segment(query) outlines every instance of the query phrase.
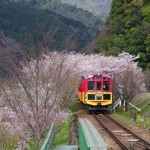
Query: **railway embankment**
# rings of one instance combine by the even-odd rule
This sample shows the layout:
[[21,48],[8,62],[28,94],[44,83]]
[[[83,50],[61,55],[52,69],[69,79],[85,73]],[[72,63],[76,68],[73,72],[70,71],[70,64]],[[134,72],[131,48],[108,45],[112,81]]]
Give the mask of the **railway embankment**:
[[[144,140],[149,141],[150,141],[150,132],[149,128],[150,122],[149,124],[150,114],[149,116],[150,110],[149,106],[150,100],[150,93],[143,93],[139,95],[139,96],[132,100],[132,104],[141,109],[141,111],[137,111],[137,110],[130,106],[128,112],[120,111],[112,112],[110,115],[119,122],[120,122],[125,126],[130,129],[135,133],[141,136]],[[74,119],[71,119],[72,121],[69,126],[68,128],[70,136],[69,139],[70,139],[68,144],[74,145],[74,144],[78,145],[78,118],[85,118],[89,119],[99,132],[103,138],[106,144],[108,149],[119,149],[118,145],[117,144],[105,130],[101,127],[99,125],[95,118],[89,112],[84,109],[84,106],[77,101],[74,101],[70,108],[72,111]],[[137,122],[133,121],[133,116],[131,115],[131,111],[135,112],[137,113],[137,117],[136,121]]]
[[[117,111],[113,113],[112,112],[112,116],[121,121],[125,123],[130,124],[134,126],[142,126],[140,127],[145,128],[149,130],[150,130],[150,93],[141,93],[141,94],[134,98],[131,102],[135,107],[131,107],[133,106],[131,105],[130,104],[127,112],[123,111]],[[136,119],[134,118],[135,116],[134,114],[136,114]],[[135,109],[138,108],[140,109]]]

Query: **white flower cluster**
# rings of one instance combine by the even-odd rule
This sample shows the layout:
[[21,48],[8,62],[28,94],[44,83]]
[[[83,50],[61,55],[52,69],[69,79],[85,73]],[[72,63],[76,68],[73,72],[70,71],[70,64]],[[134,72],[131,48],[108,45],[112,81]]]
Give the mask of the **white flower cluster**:
[[141,73],[141,69],[137,67],[137,62],[134,61],[139,58],[137,57],[139,56],[133,56],[129,54],[124,52],[117,56],[119,57],[108,56],[108,57],[102,55],[96,54],[87,55],[81,54],[76,54],[72,53],[68,55],[68,65],[73,66],[76,64],[76,67],[74,68],[72,68],[82,76],[87,75],[98,74],[102,74],[106,73],[111,74],[111,73],[116,74],[123,71],[128,69],[136,71],[137,70],[139,70]]
[[[38,110],[38,117],[39,121],[43,123],[44,120],[51,121],[62,121],[68,117],[67,112],[63,110],[58,111],[56,105],[53,105],[54,102],[56,102],[57,106],[62,98],[63,92],[70,91],[62,88],[71,88],[68,85],[64,86],[63,85],[70,75],[76,74],[74,75],[84,76],[96,74],[107,74],[111,75],[112,74],[116,75],[126,70],[132,70],[140,81],[142,75],[142,71],[137,65],[135,61],[138,57],[131,55],[127,53],[122,53],[117,57],[110,56],[108,57],[101,55],[95,54],[87,55],[78,53],[78,54],[74,53],[58,52],[50,52],[49,55],[44,55],[39,59],[37,64],[37,60],[31,60],[29,64],[24,65],[23,70],[23,76],[22,81],[24,84],[24,86],[20,83],[16,85],[11,88],[6,88],[7,96],[12,97],[9,101],[12,106],[16,106],[16,110],[17,114],[9,107],[11,106],[5,107],[0,109],[0,123],[4,122],[7,127],[9,131],[13,131],[16,132],[12,129],[13,125],[19,132],[24,131],[23,128],[26,129],[29,119],[31,126],[36,128],[35,115]],[[1,120],[4,116],[8,116],[13,121],[8,122]],[[49,110],[52,105],[54,109]],[[76,84],[71,83],[75,86]],[[67,81],[72,81],[71,79]],[[38,92],[38,97],[36,96]],[[33,107],[36,106],[36,108]],[[47,114],[47,116],[44,115]]]

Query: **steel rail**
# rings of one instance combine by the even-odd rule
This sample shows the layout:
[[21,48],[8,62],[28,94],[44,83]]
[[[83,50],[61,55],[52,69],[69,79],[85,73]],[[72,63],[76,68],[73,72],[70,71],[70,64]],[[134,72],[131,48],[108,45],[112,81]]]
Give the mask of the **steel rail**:
[[119,126],[123,128],[125,130],[130,133],[138,139],[143,143],[143,146],[144,144],[146,148],[149,149],[150,149],[150,143],[149,143],[143,139],[133,132],[124,126],[120,123],[118,122],[108,115],[104,115],[111,120]]
[[114,139],[119,145],[122,149],[126,150],[130,150],[129,149],[125,144],[120,141],[116,135],[112,133],[110,129],[98,118],[95,114],[93,114],[94,118],[103,126],[103,129],[104,127],[106,131],[107,129],[107,131]]

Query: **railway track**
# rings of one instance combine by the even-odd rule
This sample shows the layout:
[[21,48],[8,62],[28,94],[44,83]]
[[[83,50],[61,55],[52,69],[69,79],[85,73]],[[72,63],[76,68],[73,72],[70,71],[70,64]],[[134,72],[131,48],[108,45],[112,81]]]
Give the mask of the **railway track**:
[[121,149],[126,150],[150,150],[150,143],[149,143],[136,134],[134,133],[130,130],[112,118],[108,115],[101,114],[97,115],[93,114],[94,117],[103,127],[110,135],[113,139],[117,142]]

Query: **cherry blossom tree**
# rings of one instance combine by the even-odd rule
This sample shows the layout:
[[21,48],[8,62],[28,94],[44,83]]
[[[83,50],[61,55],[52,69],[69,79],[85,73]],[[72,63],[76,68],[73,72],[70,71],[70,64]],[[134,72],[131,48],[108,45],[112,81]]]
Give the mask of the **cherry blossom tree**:
[[144,89],[142,89],[143,81],[143,76],[140,76],[142,75],[137,73],[139,72],[134,72],[134,70],[133,70],[129,69],[131,70],[126,70],[119,73],[120,74],[115,75],[115,79],[114,77],[116,91],[119,96],[118,99],[119,97],[122,103],[122,106],[125,107],[125,111],[128,111],[128,102],[129,102],[139,93]]
[[115,97],[122,99],[122,104],[125,102],[127,108],[127,103],[134,96],[144,89],[142,77],[143,76],[142,71],[137,65],[138,64],[134,61],[139,57],[130,55],[127,53],[122,53],[116,57],[111,56],[107,57],[103,55],[99,54],[94,54],[88,55],[77,53],[72,52],[68,53],[64,51],[65,52],[47,52],[44,48],[44,53],[39,55],[38,50],[43,51],[43,46],[39,45],[34,50],[36,56],[28,61],[20,51],[19,56],[20,56],[18,61],[14,60],[14,53],[16,54],[17,47],[11,48],[14,46],[7,44],[7,39],[5,42],[6,47],[2,48],[3,52],[0,56],[1,60],[7,67],[12,78],[1,78],[1,84],[2,102],[3,106],[0,112],[1,113],[6,115],[10,115],[10,123],[6,125],[6,128],[11,129],[10,126],[13,126],[16,131],[21,132],[22,136],[27,141],[32,137],[36,141],[35,149],[39,149],[39,144],[41,140],[49,128],[52,121],[57,120],[62,120],[67,117],[66,107],[71,101],[77,93],[77,88],[79,81],[79,77],[91,75],[96,74],[106,74],[111,76],[114,80],[116,86],[114,93],[119,94]]
[[[59,103],[63,101],[69,95],[68,93],[70,90],[71,85],[70,83],[71,79],[71,75],[76,75],[72,72],[71,66],[66,67],[66,63],[67,53],[59,53],[53,52],[31,61],[25,64],[22,64],[23,68],[22,70],[17,69],[17,67],[14,68],[10,67],[11,70],[14,74],[14,80],[5,80],[2,88],[5,102],[7,102],[8,106],[15,112],[20,122],[25,127],[32,133],[31,137],[34,137],[36,144],[34,145],[38,146],[38,144],[49,128],[50,124],[57,114],[61,110],[59,107]],[[7,65],[10,66],[9,61],[7,61]],[[61,119],[67,116],[63,115]],[[39,148],[35,147],[37,149]],[[71,99],[71,94],[70,97]]]
[[126,105],[125,106],[125,110],[127,110],[128,104],[129,101],[140,92],[145,91],[145,86],[144,86],[142,69],[137,66],[137,62],[135,61],[140,57],[136,56],[133,56],[125,52],[117,56],[119,57],[114,57],[110,56],[108,57],[101,55],[95,54],[97,55],[92,54],[90,55],[76,54],[72,55],[72,53],[69,58],[69,62],[73,63],[73,61],[77,61],[79,62],[77,68],[76,66],[76,71],[82,76],[86,76],[96,74],[106,74],[112,76],[114,83],[113,89],[114,95],[114,101],[121,98],[122,106]]
[[[27,143],[31,137],[35,142],[35,149],[39,148],[40,141],[42,140],[49,128],[52,122],[56,120],[60,122],[64,120],[68,115],[64,106],[68,99],[76,94],[68,94],[69,91],[73,93],[75,86],[73,82],[73,76],[78,77],[72,68],[73,66],[67,65],[67,60],[68,54],[65,52],[50,52],[52,53],[47,52],[43,45],[37,43],[37,47],[34,47],[33,51],[34,53],[34,58],[30,58],[30,61],[26,60],[30,57],[24,57],[24,53],[23,53],[20,48],[19,53],[21,57],[17,62],[15,58],[18,47],[12,45],[8,38],[4,39],[5,44],[3,48],[1,49],[3,53],[0,54],[0,58],[3,63],[9,71],[8,72],[10,76],[7,78],[1,78],[1,84],[2,102],[3,104],[0,110],[2,115],[0,121],[1,124],[3,120],[2,117],[6,116],[10,118],[10,122],[4,123],[5,128],[10,131],[19,133],[21,138]],[[42,55],[41,52],[44,49],[44,53]],[[70,83],[72,82],[73,86],[72,87]],[[13,127],[13,129],[9,127]],[[76,63],[73,64],[76,65]]]

